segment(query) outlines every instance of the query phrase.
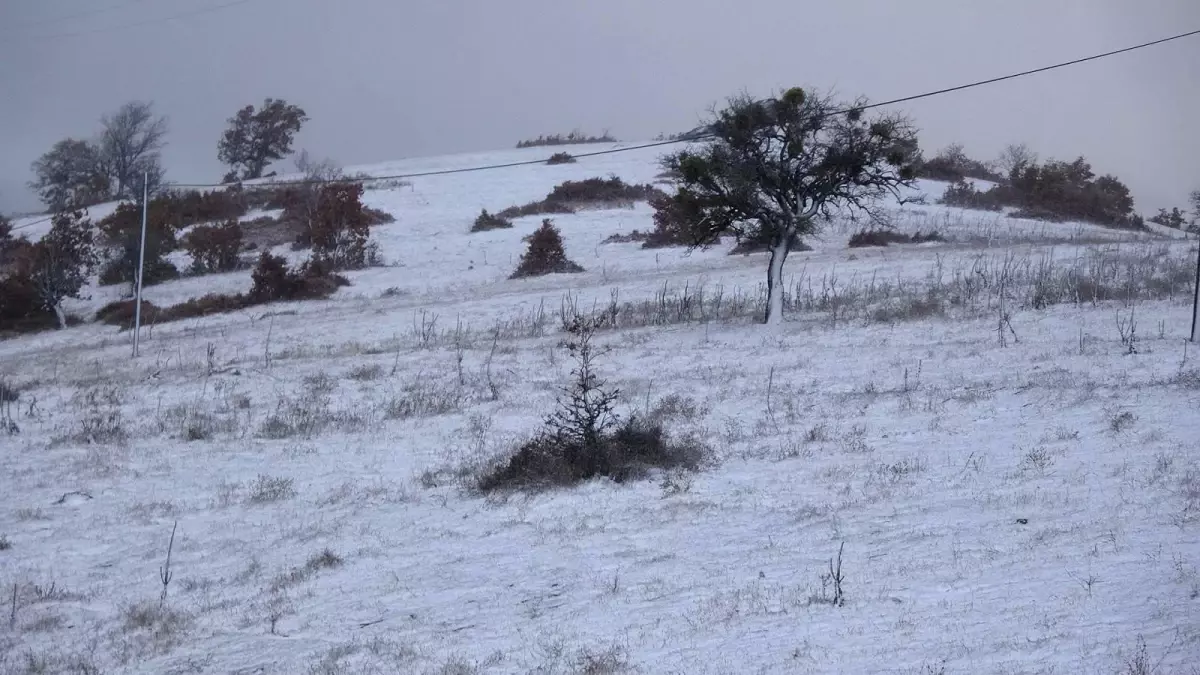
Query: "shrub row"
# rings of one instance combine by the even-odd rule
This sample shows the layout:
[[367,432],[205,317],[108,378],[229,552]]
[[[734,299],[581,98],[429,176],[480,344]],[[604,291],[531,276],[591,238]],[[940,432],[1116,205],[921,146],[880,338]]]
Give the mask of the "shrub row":
[[606,131],[599,136],[590,136],[577,130],[564,135],[563,134],[541,135],[536,138],[518,142],[516,148],[521,149],[528,148],[580,144],[611,143],[618,141]]

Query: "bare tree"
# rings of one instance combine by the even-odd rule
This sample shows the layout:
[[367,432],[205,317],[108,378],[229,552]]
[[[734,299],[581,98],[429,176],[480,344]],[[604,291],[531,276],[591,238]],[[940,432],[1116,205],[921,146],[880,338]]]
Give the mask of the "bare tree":
[[1015,172],[1025,167],[1037,164],[1039,158],[1036,152],[1023,143],[1007,145],[995,161],[995,165],[1005,177],[1010,177]]
[[17,275],[26,278],[45,308],[55,313],[61,329],[68,325],[62,306],[63,299],[80,297],[80,292],[98,261],[92,228],[83,211],[61,212],[54,217],[50,231],[39,241],[27,247],[18,264]]
[[118,198],[132,198],[140,195],[144,175],[149,174],[151,191],[160,183],[164,172],[161,166],[160,152],[164,146],[168,125],[166,117],[154,115],[152,102],[133,101],[125,104],[114,113],[101,117],[102,129],[99,145],[101,159],[113,185],[114,195]]
[[228,120],[229,125],[218,145],[218,159],[234,169],[227,178],[233,178],[239,172],[242,180],[261,178],[265,169],[272,161],[279,160],[291,153],[291,147],[295,135],[308,118],[304,110],[285,101],[267,98],[257,111],[253,105],[240,109],[236,115]]
[[759,100],[744,96],[733,99],[726,109],[715,113],[710,127],[713,137],[697,149],[687,149],[663,158],[664,168],[680,175],[677,204],[692,216],[692,245],[703,246],[717,242],[722,234],[765,237],[770,243],[766,323],[783,321],[783,267],[794,240],[818,230],[818,218],[828,219],[841,209],[851,216],[864,212],[874,217],[877,200],[886,197],[901,198],[901,189],[915,184],[915,162],[919,155],[915,129],[905,116],[883,115],[867,118],[859,108],[866,103],[861,98],[852,106],[840,105],[827,95],[813,95],[795,87],[774,98]]
[[1191,193],[1190,200],[1193,210],[1193,219],[1190,224],[1189,229],[1200,231],[1200,190],[1196,190]]
[[97,145],[87,141],[69,138],[60,141],[31,165],[35,178],[29,184],[30,188],[36,191],[45,205],[54,212],[91,205],[110,196],[110,182]]

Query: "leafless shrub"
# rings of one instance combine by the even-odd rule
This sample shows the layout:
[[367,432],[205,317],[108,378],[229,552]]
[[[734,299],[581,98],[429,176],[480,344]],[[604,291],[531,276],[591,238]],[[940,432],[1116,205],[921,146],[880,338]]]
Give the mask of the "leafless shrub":
[[1030,471],[1044,475],[1047,470],[1054,464],[1054,459],[1048,449],[1043,446],[1037,446],[1026,451],[1022,457],[1020,467],[1021,471]]
[[183,643],[187,632],[193,624],[192,616],[184,612],[150,601],[125,606],[121,611],[121,624],[119,630],[132,640],[122,645],[120,656],[122,661],[126,662],[134,658],[167,653]]
[[293,498],[298,494],[294,486],[294,480],[290,478],[276,477],[260,474],[250,485],[246,499],[248,503],[258,505],[282,501]]
[[278,575],[272,580],[269,589],[273,594],[306,582],[322,570],[340,567],[344,563],[344,559],[327,547],[321,551],[310,556],[303,566],[292,568]]
[[122,402],[119,390],[113,386],[97,386],[77,393],[73,399],[77,409],[81,411],[81,417],[77,420],[75,430],[67,437],[58,439],[59,442],[72,442],[84,444],[114,444],[124,442],[128,437],[121,408]]
[[388,401],[385,406],[384,415],[386,419],[397,420],[444,415],[461,410],[464,403],[464,395],[460,389],[452,386],[444,385],[418,377]]
[[242,427],[236,410],[219,413],[202,410],[199,403],[173,405],[163,412],[158,422],[160,430],[164,433],[172,433],[186,441],[200,441],[211,440],[219,435],[233,435]]
[[1161,660],[1157,662],[1152,661],[1148,651],[1147,645],[1143,637],[1139,634],[1133,654],[1125,659],[1124,666],[1119,675],[1156,675],[1160,672]]
[[16,385],[9,382],[4,378],[0,376],[0,429],[9,435],[14,435],[20,432],[13,411],[13,406],[20,400],[20,392]]
[[[784,294],[785,312],[803,319],[827,318],[832,324],[853,320],[885,323],[938,316],[957,318],[996,317],[998,311],[1036,310],[1062,304],[1085,305],[1114,302],[1130,305],[1140,301],[1189,298],[1195,275],[1194,253],[1156,246],[1135,247],[1089,247],[1073,259],[1054,258],[1050,253],[1022,258],[1011,252],[1004,255],[980,255],[949,269],[939,263],[932,268],[925,279],[881,279],[873,275],[839,278],[834,272],[815,277],[802,273]],[[615,299],[596,312],[608,316],[604,329],[618,329],[709,322],[748,323],[761,315],[766,302],[766,289],[762,285],[750,291],[690,282],[674,287],[665,282],[650,300],[623,302]],[[571,296],[564,296],[564,305],[571,305]]]
[[564,152],[558,152],[551,155],[547,161],[547,165],[556,165],[576,163],[576,158],[571,154]]
[[1136,415],[1129,411],[1111,411],[1107,416],[1107,423],[1109,431],[1113,433],[1121,433],[1133,425],[1137,420]]
[[379,379],[384,376],[384,371],[383,367],[377,364],[365,364],[354,368],[346,375],[349,379],[362,382],[373,381]]
[[810,604],[827,604],[839,607],[844,605],[845,599],[844,584],[845,578],[842,569],[843,554],[845,542],[841,542],[835,561],[834,557],[830,559],[828,570],[820,576],[822,586],[820,593],[810,597]]
[[818,443],[830,441],[830,439],[827,427],[824,423],[820,423],[810,428],[805,434],[803,439],[806,444]]
[[12,548],[12,544],[6,535],[0,533],[0,551],[6,551]]
[[259,430],[260,437],[276,440],[297,437],[310,439],[331,429],[350,431],[359,430],[367,426],[369,421],[364,412],[356,409],[334,410],[331,393],[337,382],[325,375],[307,378],[301,391],[291,396],[282,396],[277,403],[274,412],[266,418]]
[[103,675],[104,671],[97,664],[94,653],[74,652],[45,652],[37,653],[30,649],[18,655],[15,651],[9,654],[0,648],[0,671],[8,675]]
[[600,650],[580,649],[573,660],[572,671],[575,675],[618,675],[622,673],[632,673],[637,670],[631,665],[626,650],[619,645],[613,645],[605,649]]

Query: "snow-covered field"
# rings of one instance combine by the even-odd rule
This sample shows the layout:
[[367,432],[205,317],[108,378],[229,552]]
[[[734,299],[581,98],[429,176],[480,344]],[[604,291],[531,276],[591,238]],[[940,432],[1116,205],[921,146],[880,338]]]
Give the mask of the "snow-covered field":
[[[586,273],[508,281],[537,218],[520,219],[513,230],[468,234],[474,216],[541,198],[562,180],[617,174],[631,183],[655,180],[654,151],[634,151],[579,162],[414,179],[411,186],[367,191],[366,202],[398,218],[372,232],[390,266],[350,274],[353,284],[329,301],[280,305],[147,328],[135,362],[128,333],[95,324],[0,343],[0,376],[22,390],[11,412],[21,431],[0,441],[0,673],[1062,673],[1198,673],[1200,656],[1200,347],[1188,344],[1191,290],[1181,278],[1196,242],[1075,225],[1051,225],[935,206],[939,184],[923,184],[929,203],[894,210],[898,229],[942,232],[947,243],[847,249],[855,224],[836,222],[787,264],[793,310],[782,328],[755,324],[765,258],[601,243],[608,235],[652,228],[648,206],[556,216],[570,255]],[[703,438],[714,458],[703,471],[620,485],[602,481],[533,496],[481,497],[461,487],[460,472],[503,454],[537,429],[572,365],[559,344],[562,311],[618,307],[624,327],[599,334],[612,351],[598,367],[623,393],[622,412],[670,404],[673,432]],[[247,290],[249,272],[182,280],[146,289],[148,299],[162,306],[210,292]],[[536,149],[348,168],[383,175],[530,159],[546,154]],[[1094,277],[1133,289],[1121,303],[1059,297],[1037,310],[1024,301],[1051,286],[1080,293]],[[844,605],[831,605],[830,561],[842,550]],[[86,315],[121,291],[95,288],[69,310]],[[168,584],[161,580],[174,527]]]

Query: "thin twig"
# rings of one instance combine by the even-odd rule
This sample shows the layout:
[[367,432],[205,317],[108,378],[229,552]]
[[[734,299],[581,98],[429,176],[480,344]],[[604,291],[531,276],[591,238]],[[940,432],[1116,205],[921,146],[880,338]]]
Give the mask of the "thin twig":
[[766,397],[766,403],[768,416],[777,433],[779,431],[779,427],[775,419],[772,406],[772,393],[775,368],[772,366],[769,371],[768,386]]
[[160,610],[165,603],[168,592],[169,584],[173,576],[170,567],[174,540],[178,523],[176,519],[173,526],[166,558],[165,565],[160,567],[160,579],[162,583],[162,589],[160,597]]

